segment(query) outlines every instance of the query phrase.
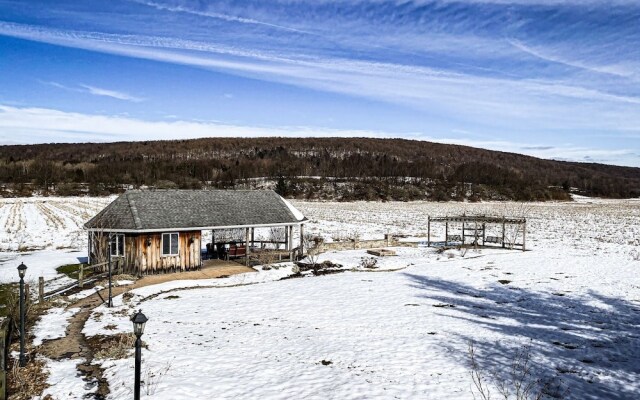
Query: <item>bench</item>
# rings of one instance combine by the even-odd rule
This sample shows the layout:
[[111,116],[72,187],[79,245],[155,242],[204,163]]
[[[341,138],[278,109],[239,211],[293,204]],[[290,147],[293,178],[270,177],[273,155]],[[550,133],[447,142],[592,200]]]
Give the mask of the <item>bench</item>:
[[231,245],[228,250],[226,254],[226,259],[228,260],[234,258],[238,258],[247,256],[246,255],[246,247],[244,246]]
[[492,243],[501,244],[502,242],[502,238],[495,236],[487,236],[484,241],[486,243]]

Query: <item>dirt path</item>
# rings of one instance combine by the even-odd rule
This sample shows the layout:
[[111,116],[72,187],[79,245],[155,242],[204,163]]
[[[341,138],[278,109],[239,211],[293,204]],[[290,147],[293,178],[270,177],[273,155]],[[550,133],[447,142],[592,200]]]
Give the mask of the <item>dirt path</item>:
[[[93,350],[88,344],[82,331],[93,310],[102,304],[100,296],[96,293],[67,306],[67,308],[81,308],[70,320],[66,330],[66,336],[61,338],[44,342],[38,349],[38,352],[53,360],[70,359],[81,359],[85,361],[78,365],[78,369],[89,383],[97,383],[98,387],[94,399],[103,399],[109,392],[108,384],[100,367],[92,364],[93,358]],[[178,273],[145,276],[137,281],[132,285],[116,287],[111,288],[114,297],[132,289],[178,280],[211,279],[249,272],[255,272],[252,268],[246,267],[236,263],[220,263],[220,265],[203,269],[199,271],[193,271]],[[106,300],[109,291],[105,289],[99,293]]]

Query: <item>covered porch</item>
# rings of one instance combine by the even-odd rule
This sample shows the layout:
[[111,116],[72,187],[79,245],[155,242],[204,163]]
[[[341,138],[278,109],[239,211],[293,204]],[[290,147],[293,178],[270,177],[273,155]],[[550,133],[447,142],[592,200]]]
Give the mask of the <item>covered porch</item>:
[[279,224],[270,226],[220,227],[202,230],[202,243],[201,254],[203,265],[208,261],[216,260],[223,261],[235,261],[250,266],[266,262],[293,261],[304,257],[304,226],[301,222],[297,224]]

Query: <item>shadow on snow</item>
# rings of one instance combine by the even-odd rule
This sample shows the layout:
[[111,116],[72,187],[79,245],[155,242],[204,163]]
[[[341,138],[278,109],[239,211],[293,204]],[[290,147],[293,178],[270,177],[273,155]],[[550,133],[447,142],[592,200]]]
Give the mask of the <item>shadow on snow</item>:
[[[473,341],[479,363],[487,376],[493,373],[503,378],[507,376],[511,364],[518,350],[522,345],[531,344],[530,354],[535,374],[540,378],[558,377],[569,390],[566,397],[580,399],[640,399],[637,382],[640,378],[640,307],[622,299],[604,296],[593,291],[581,296],[548,293],[498,284],[485,289],[479,289],[459,283],[408,273],[404,273],[414,288],[420,289],[419,297],[438,303],[452,305],[435,311],[451,317],[468,321],[475,327],[479,327],[501,334],[500,342],[485,340],[471,332],[454,334],[465,342]],[[466,365],[470,364],[469,354],[465,353],[454,355]]]

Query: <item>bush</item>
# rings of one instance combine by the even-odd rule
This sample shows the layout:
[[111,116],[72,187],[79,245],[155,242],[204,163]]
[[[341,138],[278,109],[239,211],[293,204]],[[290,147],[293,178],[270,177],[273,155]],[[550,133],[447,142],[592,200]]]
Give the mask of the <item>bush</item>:
[[378,259],[374,257],[362,257],[360,262],[359,267],[365,269],[374,269],[378,268],[377,263],[378,263]]

